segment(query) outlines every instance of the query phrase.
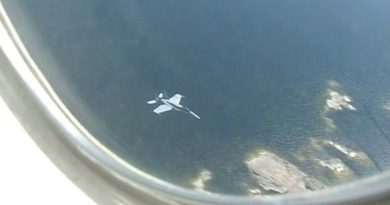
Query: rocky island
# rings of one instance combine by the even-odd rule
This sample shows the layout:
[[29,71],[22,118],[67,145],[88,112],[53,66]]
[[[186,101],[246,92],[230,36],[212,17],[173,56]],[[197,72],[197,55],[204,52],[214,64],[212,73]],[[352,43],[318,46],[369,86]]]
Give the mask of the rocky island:
[[307,191],[321,190],[326,187],[321,182],[315,179],[310,177],[299,169],[299,168],[287,161],[282,159],[273,153],[268,151],[261,151],[252,158],[245,162],[253,178],[255,179],[258,186],[265,191],[271,193],[278,193],[282,194],[289,193],[297,193]]

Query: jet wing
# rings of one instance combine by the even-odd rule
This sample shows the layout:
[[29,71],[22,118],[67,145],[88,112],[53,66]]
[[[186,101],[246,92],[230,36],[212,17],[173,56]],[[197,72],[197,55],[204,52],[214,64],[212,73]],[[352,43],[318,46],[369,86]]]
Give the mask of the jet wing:
[[157,107],[157,108],[152,111],[157,114],[158,114],[169,111],[172,109],[170,106],[164,104]]
[[183,97],[183,96],[179,94],[175,94],[175,95],[171,97],[168,101],[174,104],[180,104],[180,102]]

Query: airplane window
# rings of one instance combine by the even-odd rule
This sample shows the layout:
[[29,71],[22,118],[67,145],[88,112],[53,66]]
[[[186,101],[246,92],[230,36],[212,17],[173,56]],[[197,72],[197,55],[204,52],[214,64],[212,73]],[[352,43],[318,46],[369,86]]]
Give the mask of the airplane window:
[[388,23],[390,2],[386,1],[226,1],[188,1],[170,0],[162,1],[118,0],[111,1],[3,0],[3,4],[23,44],[60,100],[80,124],[102,145],[119,159],[146,174],[173,185],[202,194],[213,193],[234,196],[256,197],[266,195],[292,194],[325,190],[387,172],[390,166],[390,27]]

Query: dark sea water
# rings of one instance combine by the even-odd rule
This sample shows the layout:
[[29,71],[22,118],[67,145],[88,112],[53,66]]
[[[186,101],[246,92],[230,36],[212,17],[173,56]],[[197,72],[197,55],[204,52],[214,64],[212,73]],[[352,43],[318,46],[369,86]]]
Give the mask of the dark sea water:
[[[191,182],[202,169],[210,170],[213,177],[208,183],[208,190],[215,192],[244,194],[251,179],[244,161],[253,153],[260,149],[270,150],[301,168],[305,172],[329,185],[340,183],[324,171],[319,170],[313,159],[321,156],[322,152],[312,147],[311,140],[331,140],[351,149],[363,152],[370,158],[372,166],[362,166],[329,151],[325,157],[334,156],[342,158],[355,174],[347,181],[385,171],[390,167],[390,26],[390,1],[347,0],[313,1],[203,0],[193,1],[171,0],[158,1],[138,0],[94,0],[84,1],[36,0],[32,1],[4,0],[5,5],[27,47],[54,88],[75,115],[103,143],[124,159],[143,170],[162,179],[190,188]],[[155,107],[145,103],[161,91],[165,91],[170,95],[177,93],[185,95],[183,103],[200,116],[200,120],[179,112],[168,112],[160,116],[151,112]],[[328,89],[334,89],[351,98],[356,111],[325,112]],[[332,119],[337,128],[330,130],[323,117]]]

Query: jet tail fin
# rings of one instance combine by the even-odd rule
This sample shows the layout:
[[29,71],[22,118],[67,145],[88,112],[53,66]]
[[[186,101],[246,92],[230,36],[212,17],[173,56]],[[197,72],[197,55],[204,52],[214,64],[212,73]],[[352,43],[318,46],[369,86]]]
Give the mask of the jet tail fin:
[[162,91],[164,92],[159,93],[158,98],[168,98],[168,95],[166,91]]

